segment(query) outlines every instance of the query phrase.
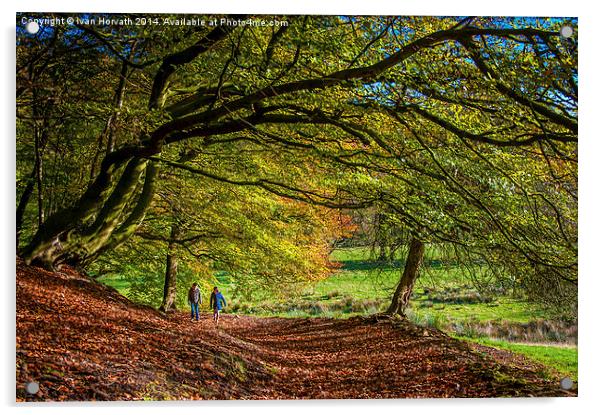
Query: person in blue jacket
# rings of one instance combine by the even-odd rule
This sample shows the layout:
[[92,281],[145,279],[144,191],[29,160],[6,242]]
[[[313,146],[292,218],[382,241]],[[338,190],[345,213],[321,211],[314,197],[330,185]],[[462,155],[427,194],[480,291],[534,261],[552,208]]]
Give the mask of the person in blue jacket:
[[219,322],[219,314],[223,307],[227,305],[226,301],[224,297],[217,287],[214,287],[210,299],[210,306],[213,310],[213,319],[217,326]]

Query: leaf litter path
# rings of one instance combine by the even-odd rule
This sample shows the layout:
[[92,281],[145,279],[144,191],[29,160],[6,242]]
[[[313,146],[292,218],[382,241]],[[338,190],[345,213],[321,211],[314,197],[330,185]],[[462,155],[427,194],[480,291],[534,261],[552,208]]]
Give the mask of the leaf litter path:
[[[223,315],[219,330],[214,327],[209,314],[203,314],[201,322],[191,324],[186,313],[177,313],[167,318],[150,308],[134,304],[114,290],[97,283],[67,267],[56,273],[25,265],[17,258],[16,397],[20,401],[123,400],[160,399],[234,399],[383,398],[527,396],[571,396],[576,393],[560,391],[557,379],[544,379],[542,367],[517,355],[484,347],[473,347],[435,330],[423,329],[404,321],[356,318],[345,320],[263,318]],[[39,382],[40,390],[35,396],[26,394],[24,386],[29,381]]]

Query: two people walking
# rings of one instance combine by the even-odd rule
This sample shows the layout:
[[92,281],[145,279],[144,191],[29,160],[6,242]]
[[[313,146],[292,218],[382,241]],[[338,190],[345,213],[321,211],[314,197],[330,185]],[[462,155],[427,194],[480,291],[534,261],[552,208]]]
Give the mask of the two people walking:
[[[199,305],[202,304],[202,297],[198,283],[193,283],[188,293],[188,301],[191,307],[191,321],[199,321]],[[221,311],[227,304],[223,294],[219,291],[217,287],[214,287],[210,297],[209,307],[213,310],[213,320],[217,326],[219,323],[219,315]]]

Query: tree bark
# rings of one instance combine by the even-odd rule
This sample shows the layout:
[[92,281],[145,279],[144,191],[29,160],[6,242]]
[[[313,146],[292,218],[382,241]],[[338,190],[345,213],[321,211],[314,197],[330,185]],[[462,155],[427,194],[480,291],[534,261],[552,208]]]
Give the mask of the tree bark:
[[423,242],[416,238],[413,238],[410,243],[410,247],[404,269],[390,305],[386,313],[390,315],[405,315],[405,311],[409,303],[414,284],[419,276],[420,268],[424,258],[424,253],[425,247]]
[[162,304],[159,309],[163,312],[176,311],[176,294],[177,276],[178,258],[176,250],[177,245],[176,242],[180,236],[180,229],[178,224],[174,223],[171,228],[170,237],[168,244],[168,250],[166,260],[166,267],[163,298]]
[[156,178],[158,174],[158,165],[151,160],[147,165],[145,172],[145,178],[142,191],[132,211],[125,221],[116,229],[112,233],[109,240],[97,251],[95,255],[88,258],[84,263],[89,263],[106,251],[115,249],[125,242],[128,238],[132,236],[145,217],[146,211],[150,205],[153,197]]
[[[42,167],[44,149],[48,141],[47,120],[47,113],[41,111],[36,90],[34,89],[32,103],[32,112],[34,116],[33,137],[34,135],[34,165],[26,186],[19,202],[16,213],[16,248],[19,253],[19,246],[22,229],[25,210],[33,193],[34,188],[37,188],[38,222],[38,229],[42,226],[45,216],[43,194],[43,165]],[[34,68],[30,65],[30,79],[33,84],[34,81]],[[43,116],[42,127],[38,125]]]
[[[34,170],[37,192],[38,218],[38,230],[45,221],[43,190],[43,160],[42,153],[47,140],[46,123],[46,115],[39,102],[38,89],[34,88],[31,103],[33,116],[34,154],[35,159],[34,164]],[[30,79],[32,84],[36,78],[35,71],[32,63],[30,67]]]

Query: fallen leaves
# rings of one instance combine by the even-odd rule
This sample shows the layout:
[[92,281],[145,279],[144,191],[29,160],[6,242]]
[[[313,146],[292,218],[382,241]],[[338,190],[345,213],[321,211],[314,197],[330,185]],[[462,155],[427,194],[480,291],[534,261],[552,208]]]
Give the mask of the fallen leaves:
[[[167,319],[153,309],[134,304],[114,290],[90,280],[67,267],[58,274],[27,266],[17,259],[17,400],[34,400],[251,399],[474,397],[509,396],[566,396],[556,384],[540,377],[541,368],[523,359],[516,365],[511,354],[489,353],[485,347],[475,352],[465,343],[452,339],[437,331],[419,329],[409,323],[356,318],[347,320],[259,318],[223,315],[217,330],[208,315],[198,324],[189,323],[187,313],[177,313]],[[24,385],[31,380],[39,382],[41,390],[34,396],[25,394]]]

